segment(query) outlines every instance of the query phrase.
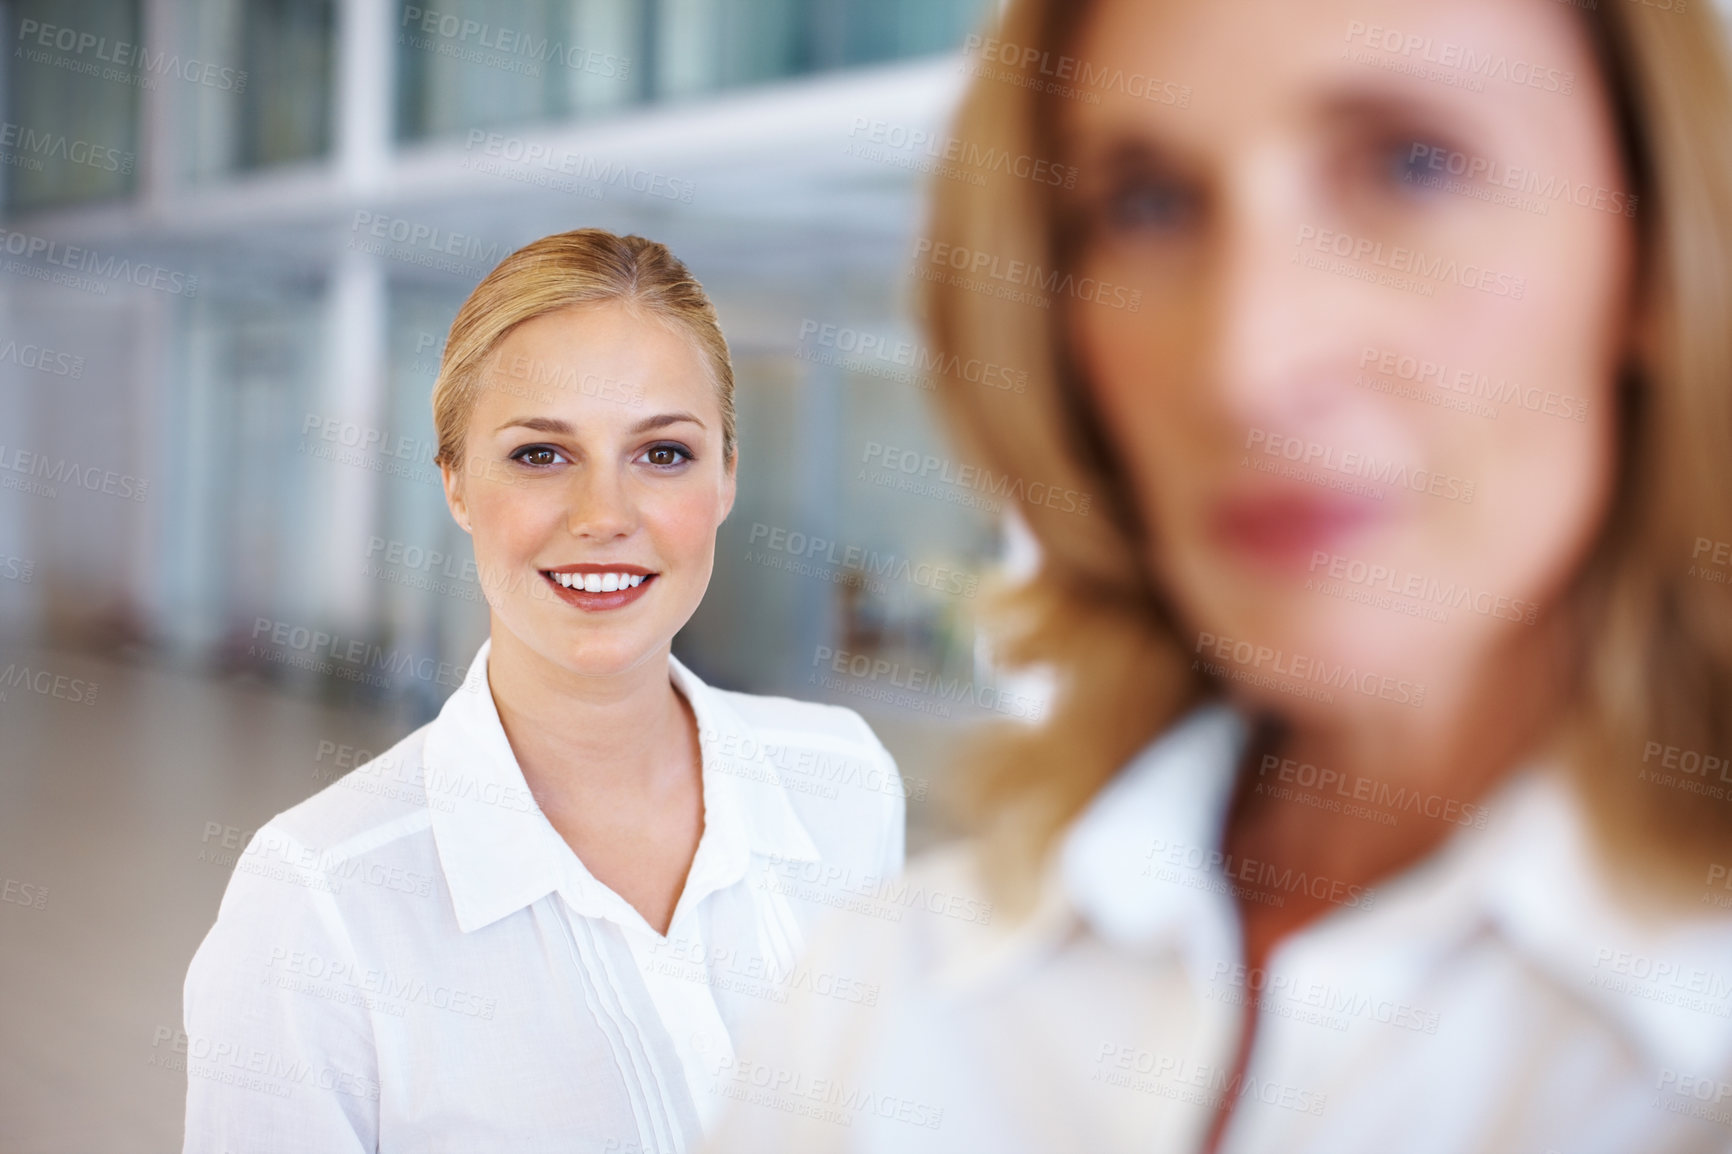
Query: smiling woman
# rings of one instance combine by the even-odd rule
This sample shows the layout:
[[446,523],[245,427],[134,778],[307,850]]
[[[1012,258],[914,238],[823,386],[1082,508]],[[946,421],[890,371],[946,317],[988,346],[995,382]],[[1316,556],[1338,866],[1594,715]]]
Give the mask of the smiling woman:
[[[661,244],[586,229],[540,239],[508,257],[474,290],[453,323],[433,401],[447,504],[473,543],[492,626],[464,681],[432,723],[258,831],[187,974],[184,1014],[191,1047],[236,1058],[235,1069],[188,1080],[186,1151],[689,1150],[725,1098],[736,1033],[757,1006],[786,997],[811,919],[839,899],[834,889],[897,873],[903,854],[903,799],[894,761],[857,714],[843,708],[727,692],[707,686],[671,655],[672,638],[697,609],[710,579],[717,530],[733,504],[736,465],[731,366],[713,309],[695,279]],[[858,765],[878,785],[820,796],[790,788],[781,767],[814,763]],[[285,1094],[259,1093],[259,1071],[305,1070]],[[836,992],[857,987],[803,971],[805,981]],[[369,789],[383,774],[414,789]]]

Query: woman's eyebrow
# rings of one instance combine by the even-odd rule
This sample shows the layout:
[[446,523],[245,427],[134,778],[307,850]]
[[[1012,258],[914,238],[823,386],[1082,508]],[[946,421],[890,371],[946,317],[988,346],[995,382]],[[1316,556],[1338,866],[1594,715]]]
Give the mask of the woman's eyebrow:
[[703,422],[692,413],[684,411],[678,411],[650,416],[640,421],[632,427],[631,432],[636,434],[683,422],[695,424],[700,428],[706,428]]
[[1070,162],[1092,175],[1150,171],[1177,176],[1196,171],[1195,155],[1184,142],[1175,140],[1160,127],[1134,121],[1122,121],[1092,126],[1076,134],[1069,156]]
[[[570,435],[575,431],[571,424],[558,418],[525,416],[511,419],[501,424],[496,431],[517,427],[561,435]],[[683,422],[694,424],[701,428],[707,428],[703,421],[690,412],[680,411],[650,416],[633,425],[629,432],[636,434]]]
[[496,431],[503,431],[508,428],[519,427],[556,434],[567,435],[573,433],[573,427],[568,423],[557,418],[537,417],[517,417],[502,423]]
[[1361,79],[1331,89],[1315,102],[1316,113],[1329,120],[1346,124],[1376,125],[1399,122],[1429,125],[1453,124],[1476,129],[1484,114],[1467,96],[1446,92],[1431,92],[1402,81],[1378,77]]

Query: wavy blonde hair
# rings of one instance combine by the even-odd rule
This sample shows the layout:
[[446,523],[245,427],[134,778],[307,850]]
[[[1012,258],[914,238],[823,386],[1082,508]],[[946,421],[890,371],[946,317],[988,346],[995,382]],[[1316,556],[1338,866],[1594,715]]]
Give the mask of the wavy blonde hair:
[[[1639,196],[1640,276],[1649,340],[1620,385],[1622,456],[1618,494],[1594,552],[1568,594],[1570,620],[1583,656],[1564,738],[1602,842],[1635,874],[1673,887],[1732,845],[1732,802],[1637,782],[1644,752],[1654,742],[1717,756],[1732,753],[1732,590],[1687,575],[1693,541],[1732,541],[1732,279],[1732,94],[1723,35],[1707,3],[1678,12],[1606,0],[1578,14],[1588,22],[1613,101],[1632,186]],[[997,360],[1028,370],[1028,392],[1012,401],[951,377],[938,380],[939,405],[964,448],[987,468],[1033,476],[1103,497],[1099,516],[1079,517],[1030,502],[1020,509],[1041,549],[1038,570],[994,599],[988,621],[1005,664],[1048,668],[1057,696],[1044,726],[1001,733],[976,750],[958,791],[964,818],[981,836],[984,871],[1012,909],[1025,906],[1042,861],[1061,830],[1127,760],[1187,709],[1221,689],[1191,670],[1184,643],[1149,571],[1131,494],[1117,476],[1052,319],[1031,323],[1029,307],[938,281],[923,281],[921,312],[938,356]],[[1006,179],[979,184],[936,180],[926,240],[1040,269],[1063,269],[1056,199],[1048,184]],[[950,132],[953,138],[1010,156],[1061,156],[1034,52],[972,80]],[[1061,56],[1094,6],[1092,0],[1010,0],[995,33],[1002,42]]]
[[724,461],[732,463],[736,450],[734,378],[729,351],[713,306],[699,282],[664,245],[637,235],[621,236],[598,228],[585,228],[546,236],[514,251],[485,276],[460,307],[449,330],[431,400],[438,448],[437,463],[460,466],[469,419],[490,354],[517,325],[563,308],[619,302],[690,337],[711,371],[721,409]]

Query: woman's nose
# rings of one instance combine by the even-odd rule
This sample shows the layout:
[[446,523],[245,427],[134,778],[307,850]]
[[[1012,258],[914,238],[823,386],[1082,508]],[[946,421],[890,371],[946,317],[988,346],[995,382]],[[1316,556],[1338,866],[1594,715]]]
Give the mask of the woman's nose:
[[568,529],[576,537],[598,540],[606,540],[628,535],[636,525],[636,512],[625,479],[618,469],[593,467],[573,471],[573,478],[568,493]]
[[1319,226],[1301,179],[1280,170],[1246,173],[1221,216],[1211,277],[1206,372],[1220,401],[1235,424],[1249,428],[1289,429],[1307,424],[1334,406],[1351,384],[1355,339],[1375,301],[1367,298],[1368,287],[1355,280],[1313,267],[1312,248],[1301,239]]

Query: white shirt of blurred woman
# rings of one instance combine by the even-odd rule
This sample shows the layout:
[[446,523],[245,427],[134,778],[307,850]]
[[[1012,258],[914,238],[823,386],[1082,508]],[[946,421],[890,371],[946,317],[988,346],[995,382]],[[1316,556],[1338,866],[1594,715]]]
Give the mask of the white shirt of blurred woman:
[[[808,962],[817,971],[844,966],[882,988],[870,1006],[796,993],[731,1057],[713,1057],[707,1069],[737,1099],[707,1151],[876,1154],[1197,1151],[1223,1098],[1234,1104],[1220,1154],[1608,1154],[1732,1150],[1732,920],[1706,907],[1703,918],[1654,926],[1616,906],[1569,786],[1547,765],[1526,766],[1479,807],[1454,807],[1459,829],[1436,855],[1372,890],[1339,886],[1334,912],[1283,939],[1262,971],[1245,972],[1233,898],[1238,879],[1260,879],[1268,864],[1220,854],[1220,833],[1247,727],[1234,711],[1207,705],[1142,751],[1069,829],[1052,858],[1034,915],[1004,925],[960,847],[914,862],[898,887],[915,898],[898,922],[838,910],[821,928]],[[1407,820],[1442,816],[1449,800],[1413,795],[1365,808]],[[1234,1076],[1243,1013],[1259,1015],[1249,1069]],[[1330,879],[1295,876],[1275,885],[1330,890]],[[1262,775],[1269,788],[1283,787],[1279,765]]]
[[214,924],[196,953],[185,982],[186,1152],[532,1151],[667,1152],[690,1150],[731,1085],[711,1076],[713,1063],[732,1061],[734,1035],[755,1011],[808,987],[842,999],[872,994],[845,974],[819,974],[797,961],[816,913],[872,887],[902,867],[904,803],[896,765],[859,716],[844,708],[715,690],[672,659],[670,675],[699,720],[705,829],[666,936],[588,870],[537,806],[513,755],[486,683],[490,642],[483,643],[463,683],[431,723],[259,829],[240,859]]

